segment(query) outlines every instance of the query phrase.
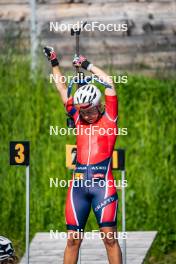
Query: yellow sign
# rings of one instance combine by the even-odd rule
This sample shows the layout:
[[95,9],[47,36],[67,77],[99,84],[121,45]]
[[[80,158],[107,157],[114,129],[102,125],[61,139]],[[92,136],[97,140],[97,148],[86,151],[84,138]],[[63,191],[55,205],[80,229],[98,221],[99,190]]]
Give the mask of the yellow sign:
[[[75,169],[76,161],[77,150],[77,146],[75,145],[68,145],[67,143],[66,148],[66,167],[70,169]],[[124,154],[124,150],[122,149],[116,149],[113,151],[112,160],[112,169],[120,170],[124,170],[124,159],[125,161]]]
[[15,162],[18,164],[19,164],[23,163],[25,159],[24,152],[24,145],[20,143],[15,145],[15,150],[17,151],[17,155],[13,158],[15,158]]
[[28,166],[29,164],[29,155],[30,145],[29,141],[11,141],[10,144],[10,165],[17,165]]
[[77,147],[76,145],[68,145],[67,143],[66,148],[66,167],[70,169],[74,169],[76,164]]
[[114,169],[118,169],[118,151],[116,150],[113,151],[112,160],[112,168]]

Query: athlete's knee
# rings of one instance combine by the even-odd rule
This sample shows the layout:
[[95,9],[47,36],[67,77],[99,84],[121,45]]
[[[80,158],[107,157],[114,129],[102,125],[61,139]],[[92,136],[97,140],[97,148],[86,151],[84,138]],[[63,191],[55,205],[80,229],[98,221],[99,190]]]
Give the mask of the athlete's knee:
[[67,242],[67,246],[71,248],[72,247],[79,247],[81,243],[81,240],[72,238],[70,239],[68,239]]
[[107,247],[113,247],[117,244],[117,240],[113,237],[104,236],[106,237],[103,239],[104,243]]
[[82,239],[77,236],[73,236],[75,235],[73,233],[72,235],[68,237],[67,242],[67,246],[70,248],[79,248],[81,244],[82,240]]

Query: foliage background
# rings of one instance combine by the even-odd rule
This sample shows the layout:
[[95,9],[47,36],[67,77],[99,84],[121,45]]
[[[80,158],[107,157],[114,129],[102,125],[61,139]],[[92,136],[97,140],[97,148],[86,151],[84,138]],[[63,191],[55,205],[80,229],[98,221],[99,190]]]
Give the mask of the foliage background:
[[[36,80],[31,78],[28,60],[14,57],[11,55],[1,58],[0,71],[1,78],[0,85],[0,147],[1,151],[0,160],[0,211],[1,217],[0,234],[11,238],[15,244],[19,255],[23,255],[25,236],[25,169],[21,167],[9,167],[9,140],[31,140],[31,239],[38,231],[65,230],[64,211],[66,188],[49,188],[49,178],[69,179],[72,173],[65,168],[65,143],[74,143],[74,137],[66,136],[49,136],[49,125],[66,127],[66,121],[64,109],[53,85],[49,84],[48,72],[41,71],[41,66],[36,74]],[[176,161],[176,144],[175,140],[176,130],[176,110],[175,106],[176,98],[175,79],[149,78],[138,75],[128,75],[128,84],[121,84],[116,87],[119,99],[119,127],[128,127],[128,136],[119,136],[115,147],[121,147],[126,149],[127,157],[126,165],[128,182],[126,207],[127,213],[127,230],[158,230],[158,236],[145,263],[175,263],[176,217],[175,199],[176,195],[175,167]],[[87,230],[98,229],[94,216],[91,212],[87,225]],[[120,210],[119,209],[119,229],[121,225]],[[115,177],[120,178],[120,174],[115,171]],[[162,257],[170,252],[169,258]]]

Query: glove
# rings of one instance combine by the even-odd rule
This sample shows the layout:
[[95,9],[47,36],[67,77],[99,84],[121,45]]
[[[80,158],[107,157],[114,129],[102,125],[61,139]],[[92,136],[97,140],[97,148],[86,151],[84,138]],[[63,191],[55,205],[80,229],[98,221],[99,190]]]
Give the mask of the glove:
[[74,59],[73,60],[73,65],[76,67],[82,67],[82,68],[87,70],[91,64],[86,58],[87,57],[85,57],[81,55],[79,56],[75,55]]
[[51,62],[52,67],[56,66],[60,65],[59,64],[56,53],[55,52],[53,48],[54,47],[50,47],[46,46],[48,47],[44,47],[43,51],[48,60]]

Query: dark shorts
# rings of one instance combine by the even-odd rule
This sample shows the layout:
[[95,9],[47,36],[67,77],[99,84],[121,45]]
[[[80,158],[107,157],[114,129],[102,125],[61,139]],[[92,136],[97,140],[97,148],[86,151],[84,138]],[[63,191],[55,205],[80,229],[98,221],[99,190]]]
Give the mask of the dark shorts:
[[116,188],[113,182],[113,176],[110,167],[111,159],[107,159],[99,163],[87,166],[82,164],[77,163],[76,168],[73,174],[73,179],[70,186],[68,190],[66,204],[66,222],[68,230],[84,230],[91,208],[92,207],[98,223],[99,227],[107,227],[116,226],[117,219],[118,197],[117,193]]

